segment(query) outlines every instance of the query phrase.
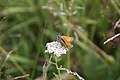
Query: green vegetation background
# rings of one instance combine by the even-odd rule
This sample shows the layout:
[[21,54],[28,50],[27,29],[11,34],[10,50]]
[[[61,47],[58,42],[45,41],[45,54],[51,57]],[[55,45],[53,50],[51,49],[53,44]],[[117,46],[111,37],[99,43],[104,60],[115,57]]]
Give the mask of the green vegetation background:
[[[49,57],[48,53],[44,53],[44,52],[46,48],[45,46],[47,42],[55,41],[58,34],[67,35],[67,36],[71,36],[75,39],[72,43],[74,47],[70,49],[70,58],[69,55],[64,55],[60,56],[61,60],[59,64],[63,65],[63,67],[68,67],[73,71],[74,71],[78,72],[81,76],[85,78],[85,80],[120,80],[120,49],[118,41],[115,48],[109,43],[106,45],[103,44],[106,39],[114,34],[114,32],[113,27],[115,23],[120,17],[120,1],[118,0],[77,0],[72,4],[69,3],[73,0],[0,0],[0,65],[1,71],[0,76],[0,80],[9,80],[9,78],[14,78],[14,77],[23,75],[30,74],[30,76],[22,80],[33,80],[38,77],[42,77],[42,69],[43,65]],[[54,77],[53,72],[57,72],[54,66],[49,67],[48,76],[48,80],[49,80]],[[60,6],[61,2],[63,5],[62,9],[64,13],[70,6],[72,10],[65,15],[62,15]],[[8,59],[5,63],[4,66],[2,66],[6,56],[10,51],[13,51],[10,55]],[[76,7],[81,7],[81,9],[78,9],[76,14],[72,15],[68,15],[73,13],[76,9]],[[51,10],[45,9],[43,9],[47,4],[48,8],[52,8]],[[78,79],[74,77],[70,77],[72,78],[67,80],[78,80]],[[63,75],[66,72],[62,72]],[[54,15],[57,14],[57,16]]]

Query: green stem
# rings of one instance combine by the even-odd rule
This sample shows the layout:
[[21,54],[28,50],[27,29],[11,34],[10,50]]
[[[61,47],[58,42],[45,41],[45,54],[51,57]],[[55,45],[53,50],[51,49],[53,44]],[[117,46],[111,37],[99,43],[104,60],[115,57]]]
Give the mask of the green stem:
[[57,69],[58,73],[59,80],[63,80],[61,78],[60,70],[57,68],[59,68],[57,63],[58,61],[56,55],[55,58],[55,65]]
[[71,63],[70,56],[70,52],[68,48],[67,57],[67,68],[70,69],[71,67]]

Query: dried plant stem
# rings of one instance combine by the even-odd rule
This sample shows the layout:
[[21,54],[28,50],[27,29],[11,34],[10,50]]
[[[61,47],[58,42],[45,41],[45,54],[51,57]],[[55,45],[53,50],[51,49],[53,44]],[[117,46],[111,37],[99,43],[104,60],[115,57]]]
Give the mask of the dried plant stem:
[[120,36],[120,33],[117,34],[110,38],[105,41],[104,44],[105,44],[111,41],[117,37]]
[[79,80],[83,80],[85,79],[80,76],[80,74],[79,76],[77,72],[72,72],[72,71],[65,68],[58,68],[58,70],[62,70],[67,71],[68,74],[71,74],[77,76]]
[[49,62],[46,62],[43,66],[43,80],[47,80],[47,73],[48,69],[51,64],[52,54],[50,58],[48,61]]
[[22,76],[18,76],[14,78],[12,79],[14,80],[21,79],[29,76],[29,74],[27,74]]

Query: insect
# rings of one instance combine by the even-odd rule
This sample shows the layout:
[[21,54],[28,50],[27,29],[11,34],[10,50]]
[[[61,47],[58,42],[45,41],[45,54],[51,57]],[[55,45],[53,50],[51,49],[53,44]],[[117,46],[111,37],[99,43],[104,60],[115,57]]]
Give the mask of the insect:
[[64,36],[58,35],[57,38],[57,40],[63,44],[64,45],[66,46],[64,47],[70,48],[74,46],[70,43],[73,41],[73,38],[68,36]]

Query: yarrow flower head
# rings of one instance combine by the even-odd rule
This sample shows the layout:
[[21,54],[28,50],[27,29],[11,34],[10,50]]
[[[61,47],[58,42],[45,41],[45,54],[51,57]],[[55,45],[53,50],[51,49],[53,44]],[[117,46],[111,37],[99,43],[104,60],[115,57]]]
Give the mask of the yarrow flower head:
[[61,45],[61,43],[57,41],[54,41],[46,44],[47,50],[46,48],[45,53],[50,53],[51,54],[52,53],[58,57],[59,57],[63,54],[66,54],[68,49]]

